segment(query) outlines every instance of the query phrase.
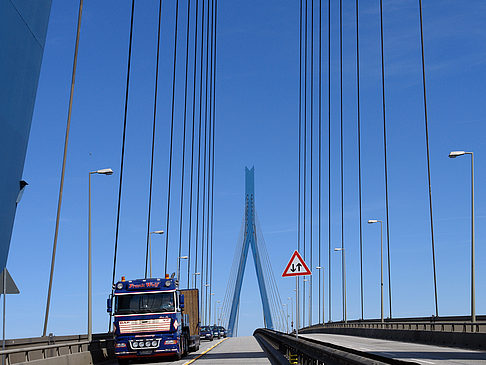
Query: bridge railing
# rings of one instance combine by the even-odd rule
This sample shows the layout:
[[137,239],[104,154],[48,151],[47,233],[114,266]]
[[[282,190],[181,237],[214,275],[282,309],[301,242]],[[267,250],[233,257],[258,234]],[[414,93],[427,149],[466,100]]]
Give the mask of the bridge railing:
[[88,342],[87,335],[57,336],[51,336],[31,338],[15,339],[6,341],[6,350],[0,350],[0,359],[4,358],[7,365],[22,363],[38,360],[48,360],[57,357],[65,356],[66,358],[75,356],[81,358],[86,358],[86,362],[98,363],[113,357],[113,336],[110,334],[95,334],[92,341]]
[[263,343],[265,348],[270,348],[270,351],[266,350],[266,352],[276,352],[284,354],[290,364],[356,364],[373,365],[396,364],[410,364],[410,362],[388,358],[375,354],[360,351],[328,343],[324,343],[313,339],[293,336],[281,332],[260,328],[255,331],[254,335],[258,342]]
[[486,333],[486,323],[458,322],[382,322],[361,322],[345,323],[340,322],[336,323],[327,323],[322,326],[322,325],[307,327],[310,329],[319,327],[330,328],[358,328],[377,329],[400,330],[429,331],[451,332],[474,333]]

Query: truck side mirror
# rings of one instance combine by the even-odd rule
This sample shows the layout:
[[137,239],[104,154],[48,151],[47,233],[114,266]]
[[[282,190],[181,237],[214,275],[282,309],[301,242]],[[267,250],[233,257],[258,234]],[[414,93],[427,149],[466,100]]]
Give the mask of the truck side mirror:
[[183,309],[184,307],[184,294],[181,294],[180,297],[180,308]]
[[107,300],[107,312],[110,313],[112,312],[112,299],[111,294],[110,296]]

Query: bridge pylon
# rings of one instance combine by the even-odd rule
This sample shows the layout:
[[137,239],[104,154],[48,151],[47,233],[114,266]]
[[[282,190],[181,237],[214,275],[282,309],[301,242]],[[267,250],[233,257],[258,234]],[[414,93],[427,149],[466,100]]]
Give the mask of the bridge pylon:
[[257,241],[255,211],[254,173],[254,166],[250,170],[245,166],[245,217],[243,243],[240,253],[235,285],[228,325],[228,332],[230,336],[233,336],[237,319],[240,300],[241,288],[247,259],[249,248],[251,247],[253,256],[259,288],[263,308],[264,322],[266,328],[273,329],[274,327],[269,302],[262,263],[260,256],[259,248]]

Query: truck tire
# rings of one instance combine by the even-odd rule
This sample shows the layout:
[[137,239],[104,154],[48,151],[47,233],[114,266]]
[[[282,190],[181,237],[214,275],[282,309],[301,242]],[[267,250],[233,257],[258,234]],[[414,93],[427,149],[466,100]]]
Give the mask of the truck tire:
[[184,340],[183,347],[183,351],[182,356],[185,357],[188,355],[189,349],[189,342],[188,340]]

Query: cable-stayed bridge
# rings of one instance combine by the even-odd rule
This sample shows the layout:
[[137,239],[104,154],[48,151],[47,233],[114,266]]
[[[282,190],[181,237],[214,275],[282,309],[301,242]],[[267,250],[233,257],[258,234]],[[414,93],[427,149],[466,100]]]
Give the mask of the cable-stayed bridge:
[[[151,278],[153,268],[163,267],[164,275],[175,271],[176,280],[200,291],[200,325],[223,324],[229,330],[229,337],[203,342],[197,351],[180,360],[163,359],[162,363],[395,363],[437,364],[450,363],[485,364],[486,320],[480,303],[476,309],[474,178],[473,150],[454,151],[448,157],[471,158],[471,265],[470,311],[464,311],[464,316],[439,316],[422,5],[420,0],[413,11],[419,20],[420,100],[423,98],[425,130],[428,224],[429,225],[432,273],[428,279],[433,285],[434,315],[430,317],[398,318],[392,315],[388,169],[393,166],[387,158],[387,128],[391,128],[386,92],[384,8],[391,5],[380,1],[377,7],[360,12],[365,3],[344,2],[344,17],[352,10],[356,44],[357,138],[359,169],[360,319],[348,318],[345,253],[350,247],[344,231],[344,138],[346,105],[343,107],[343,1],[292,1],[292,17],[300,13],[298,28],[291,31],[299,35],[295,69],[300,68],[298,82],[292,87],[299,101],[293,141],[298,143],[298,172],[288,169],[288,179],[298,183],[297,241],[293,245],[311,265],[312,276],[299,280],[301,292],[292,293],[284,312],[278,278],[281,269],[270,258],[269,249],[275,249],[275,241],[267,246],[258,220],[253,168],[245,170],[244,219],[238,239],[223,247],[212,235],[221,228],[215,223],[215,147],[219,137],[216,131],[216,79],[222,46],[218,8],[231,4],[215,0],[168,1],[162,11],[162,1],[149,3],[154,8],[142,8],[148,4],[128,0],[129,45],[125,79],[120,168],[88,170],[84,176],[89,187],[89,222],[91,222],[91,175],[112,175],[119,177],[113,267],[107,259],[102,265],[111,267],[113,288],[106,286],[106,293],[114,290],[120,271],[128,269],[120,265],[117,255],[123,249],[123,211],[132,209],[126,203],[127,164],[134,158],[141,165],[142,156],[124,147],[133,126],[142,129],[143,119],[135,118],[129,112],[142,109],[132,105],[134,77],[140,69],[137,69],[137,33],[147,14],[157,17],[154,89],[150,99],[150,136],[136,147],[150,146],[147,224],[142,243],[130,243],[138,248],[130,253],[144,252],[145,279]],[[0,262],[4,270],[0,282],[3,290],[4,325],[19,326],[10,315],[9,294],[15,294],[19,286],[22,295],[26,290],[19,284],[16,271],[11,275],[5,271],[17,206],[28,183],[22,178],[41,65],[46,46],[51,0],[38,0],[35,4],[19,0],[0,0],[0,144],[3,156],[0,163],[3,173],[0,184]],[[4,340],[1,352],[3,363],[88,364],[114,362],[114,353],[122,344],[114,338],[113,318],[110,310],[107,333],[93,333],[91,254],[88,276],[87,331],[72,331],[68,336],[51,335],[52,314],[56,312],[50,303],[53,284],[58,277],[69,278],[72,272],[55,272],[57,243],[65,248],[68,242],[58,235],[62,226],[61,212],[66,165],[69,167],[70,116],[80,112],[71,106],[76,103],[75,85],[78,53],[83,56],[82,1],[80,1],[43,332],[37,337]],[[379,103],[382,108],[385,195],[384,219],[366,219],[362,213],[360,63],[360,15],[370,17],[379,14],[380,74]],[[381,318],[366,318],[363,310],[363,222],[383,224],[381,281]],[[262,313],[261,327],[250,338],[237,335],[243,309],[240,302],[247,261],[254,261]],[[160,115],[163,114],[168,124],[168,185],[163,227],[153,226],[161,220],[152,216],[152,191],[155,196],[160,179],[156,157],[160,155]],[[322,91],[329,87],[329,177],[321,175],[325,128]],[[234,250],[233,264],[226,275],[213,276],[213,252]],[[332,321],[331,288],[342,284],[342,321]],[[336,240],[329,229],[329,240],[324,239],[324,218],[336,218],[341,213],[341,238]],[[331,146],[340,138],[340,174],[331,174]],[[152,259],[152,247],[157,234],[165,239],[164,260]],[[338,242],[340,278],[331,271],[331,243]],[[219,308],[213,297],[216,283],[227,290]],[[329,217],[321,217],[324,191],[329,186]],[[331,79],[340,80],[340,96],[331,101]],[[321,241],[329,244],[329,267],[322,260]],[[170,75],[159,81],[160,70],[169,61]],[[340,135],[336,138],[331,121],[340,121]],[[322,68],[329,68],[329,85],[324,85]],[[328,53],[322,51],[327,26],[329,39]],[[331,54],[340,56],[339,69],[331,61]],[[258,206],[261,215],[278,214]],[[331,182],[340,183],[340,191],[331,191]],[[171,101],[161,108],[160,94]],[[85,204],[77,190],[76,206]],[[331,200],[341,202],[341,210],[331,206]],[[169,51],[162,36],[170,34]],[[89,251],[91,253],[91,224],[88,229]],[[99,15],[96,3],[88,13]],[[340,104],[340,117],[331,113]],[[28,263],[22,267],[32,275]],[[105,150],[119,149],[111,144]],[[167,25],[174,27],[165,35]],[[340,37],[331,38],[332,30]],[[50,135],[41,136],[51,142]],[[388,306],[388,317],[383,314]]]

